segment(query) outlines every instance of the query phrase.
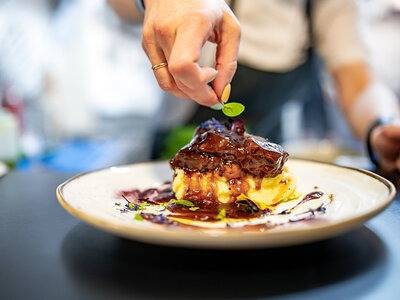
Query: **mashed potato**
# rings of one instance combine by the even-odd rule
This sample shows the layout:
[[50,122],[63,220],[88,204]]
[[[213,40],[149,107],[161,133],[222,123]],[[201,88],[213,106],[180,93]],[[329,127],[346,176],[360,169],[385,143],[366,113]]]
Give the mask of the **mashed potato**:
[[237,198],[232,195],[238,195],[238,191],[242,193],[256,204],[260,209],[264,209],[279,202],[286,201],[293,198],[297,198],[296,189],[296,177],[291,171],[286,168],[283,169],[282,173],[274,177],[265,177],[261,179],[261,185],[258,179],[258,190],[257,187],[257,179],[252,175],[248,174],[242,179],[248,183],[248,187],[247,191],[243,191],[233,190],[227,178],[218,175],[213,172],[199,173],[192,175],[185,174],[184,169],[176,168],[173,183],[173,190],[177,199],[185,199],[185,194],[193,184],[201,188],[204,193],[216,193],[219,202],[224,203],[228,203],[233,201]]

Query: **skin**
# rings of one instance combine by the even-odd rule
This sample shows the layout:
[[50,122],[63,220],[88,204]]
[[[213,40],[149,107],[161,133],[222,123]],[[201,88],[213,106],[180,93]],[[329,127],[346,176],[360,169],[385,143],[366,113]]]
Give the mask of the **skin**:
[[[144,22],[142,45],[152,65],[167,62],[169,68],[163,68],[153,71],[159,85],[164,90],[180,98],[191,99],[202,105],[211,106],[218,102],[226,85],[230,83],[236,70],[237,58],[241,32],[239,23],[229,8],[223,0],[144,0],[146,11],[144,18],[135,5],[133,0],[108,0],[109,4],[123,20],[132,23]],[[369,128],[374,121],[382,117],[395,119],[391,124],[376,127],[371,134],[371,144],[374,151],[382,168],[389,171],[400,170],[400,110],[398,101],[391,91],[385,87],[372,101],[364,102],[359,100],[360,96],[374,80],[373,75],[368,66],[365,62],[355,62],[338,67],[331,71],[335,80],[341,106],[351,128],[357,137],[361,140],[365,140]],[[217,44],[216,68],[198,66],[201,50],[207,40]],[[206,84],[215,74],[217,69],[219,72],[217,77],[213,82],[213,90]]]
[[[226,3],[222,0],[145,0],[146,13],[143,22],[142,46],[152,65],[168,62],[168,66],[153,71],[161,89],[180,98],[191,99],[202,105],[211,106],[219,102],[224,89],[231,81],[237,66],[237,59],[241,30],[239,23]],[[140,21],[139,12],[135,5],[134,9],[125,0],[107,0],[110,5],[122,19],[132,23]],[[207,40],[217,44],[216,64],[215,68],[204,66],[199,66],[198,61],[200,59],[201,51]],[[208,83],[215,75],[218,70],[218,75],[212,83],[213,88],[209,87]]]
[[[190,0],[183,1],[179,0],[146,0],[145,4],[146,8],[142,40],[142,46],[152,64],[158,64],[162,62],[168,62],[168,68],[162,68],[154,71],[155,76],[161,88],[165,91],[173,94],[181,98],[192,99],[202,105],[211,106],[218,102],[226,85],[230,83],[236,70],[238,50],[241,30],[237,20],[229,8],[223,0],[212,0],[208,1]],[[203,47],[207,40],[217,44],[216,64],[215,69],[207,66],[199,66],[198,62]],[[213,89],[206,85],[215,74],[218,69],[218,76],[213,82]]]
[[374,152],[380,165],[384,170],[389,171],[400,170],[400,159],[399,155],[400,149],[400,114],[399,101],[395,96],[387,87],[383,86],[381,90],[374,94],[372,100],[365,102],[359,99],[360,96],[375,79],[367,64],[359,61],[358,63],[348,64],[336,69],[332,72],[334,77],[342,109],[354,134],[361,140],[365,140],[368,131],[371,125],[379,118],[389,118],[394,120],[390,124],[378,126],[372,131],[370,139],[371,145]]

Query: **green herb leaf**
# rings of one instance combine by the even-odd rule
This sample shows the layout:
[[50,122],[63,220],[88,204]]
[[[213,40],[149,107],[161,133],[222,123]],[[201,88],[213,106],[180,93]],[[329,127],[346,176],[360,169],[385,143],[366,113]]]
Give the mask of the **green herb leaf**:
[[227,116],[230,117],[235,117],[239,115],[243,112],[245,108],[243,104],[235,102],[232,102],[225,104],[221,111]]
[[136,214],[135,216],[135,220],[142,221],[144,220],[142,216],[140,214]]
[[136,205],[132,203],[128,203],[129,209],[133,210],[134,209]]
[[199,207],[190,207],[189,210],[194,211],[196,211],[200,209]]
[[225,218],[226,214],[226,210],[224,209],[222,209],[219,213],[216,218],[217,220],[221,220]]
[[147,204],[148,203],[144,202],[138,207],[138,210],[142,210]]
[[188,206],[193,207],[194,205],[191,201],[183,200],[176,200],[176,202],[175,203],[179,205]]

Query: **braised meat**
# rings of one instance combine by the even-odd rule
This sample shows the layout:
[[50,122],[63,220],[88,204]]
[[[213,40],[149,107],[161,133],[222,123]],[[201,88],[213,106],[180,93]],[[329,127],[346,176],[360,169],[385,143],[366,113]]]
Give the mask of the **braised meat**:
[[262,177],[267,176],[274,177],[282,172],[283,166],[287,160],[289,155],[281,146],[270,142],[266,139],[246,133],[244,127],[244,122],[241,120],[236,121],[230,120],[227,124],[223,124],[216,120],[212,119],[200,125],[196,130],[191,142],[180,150],[170,162],[172,169],[181,168],[190,172],[194,171],[205,172],[213,170],[219,170],[229,178],[233,178],[241,176],[240,172],[249,173],[253,175]]

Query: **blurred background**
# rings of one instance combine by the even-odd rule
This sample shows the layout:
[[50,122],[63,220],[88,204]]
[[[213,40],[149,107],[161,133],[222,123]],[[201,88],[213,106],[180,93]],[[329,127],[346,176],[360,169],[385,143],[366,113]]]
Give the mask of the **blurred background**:
[[[141,26],[122,23],[104,1],[85,0],[0,0],[0,161],[6,162],[9,167],[24,170],[48,169],[58,171],[82,172],[114,165],[151,160],[154,126],[161,119],[169,119],[169,115],[160,114],[161,101],[165,96],[156,83],[149,62],[140,45]],[[294,101],[287,103],[282,116],[283,140],[288,152],[295,156],[310,158],[369,168],[369,162],[364,153],[364,145],[356,141],[349,132],[337,105],[330,78],[327,74],[321,74],[323,81],[324,106],[327,113],[324,124],[319,127],[307,124],[307,116],[313,113],[313,105],[305,106]],[[364,19],[363,30],[373,67],[381,79],[400,97],[400,0],[365,0],[360,2]],[[190,128],[184,135],[168,141],[178,148],[186,142],[192,132]]]

